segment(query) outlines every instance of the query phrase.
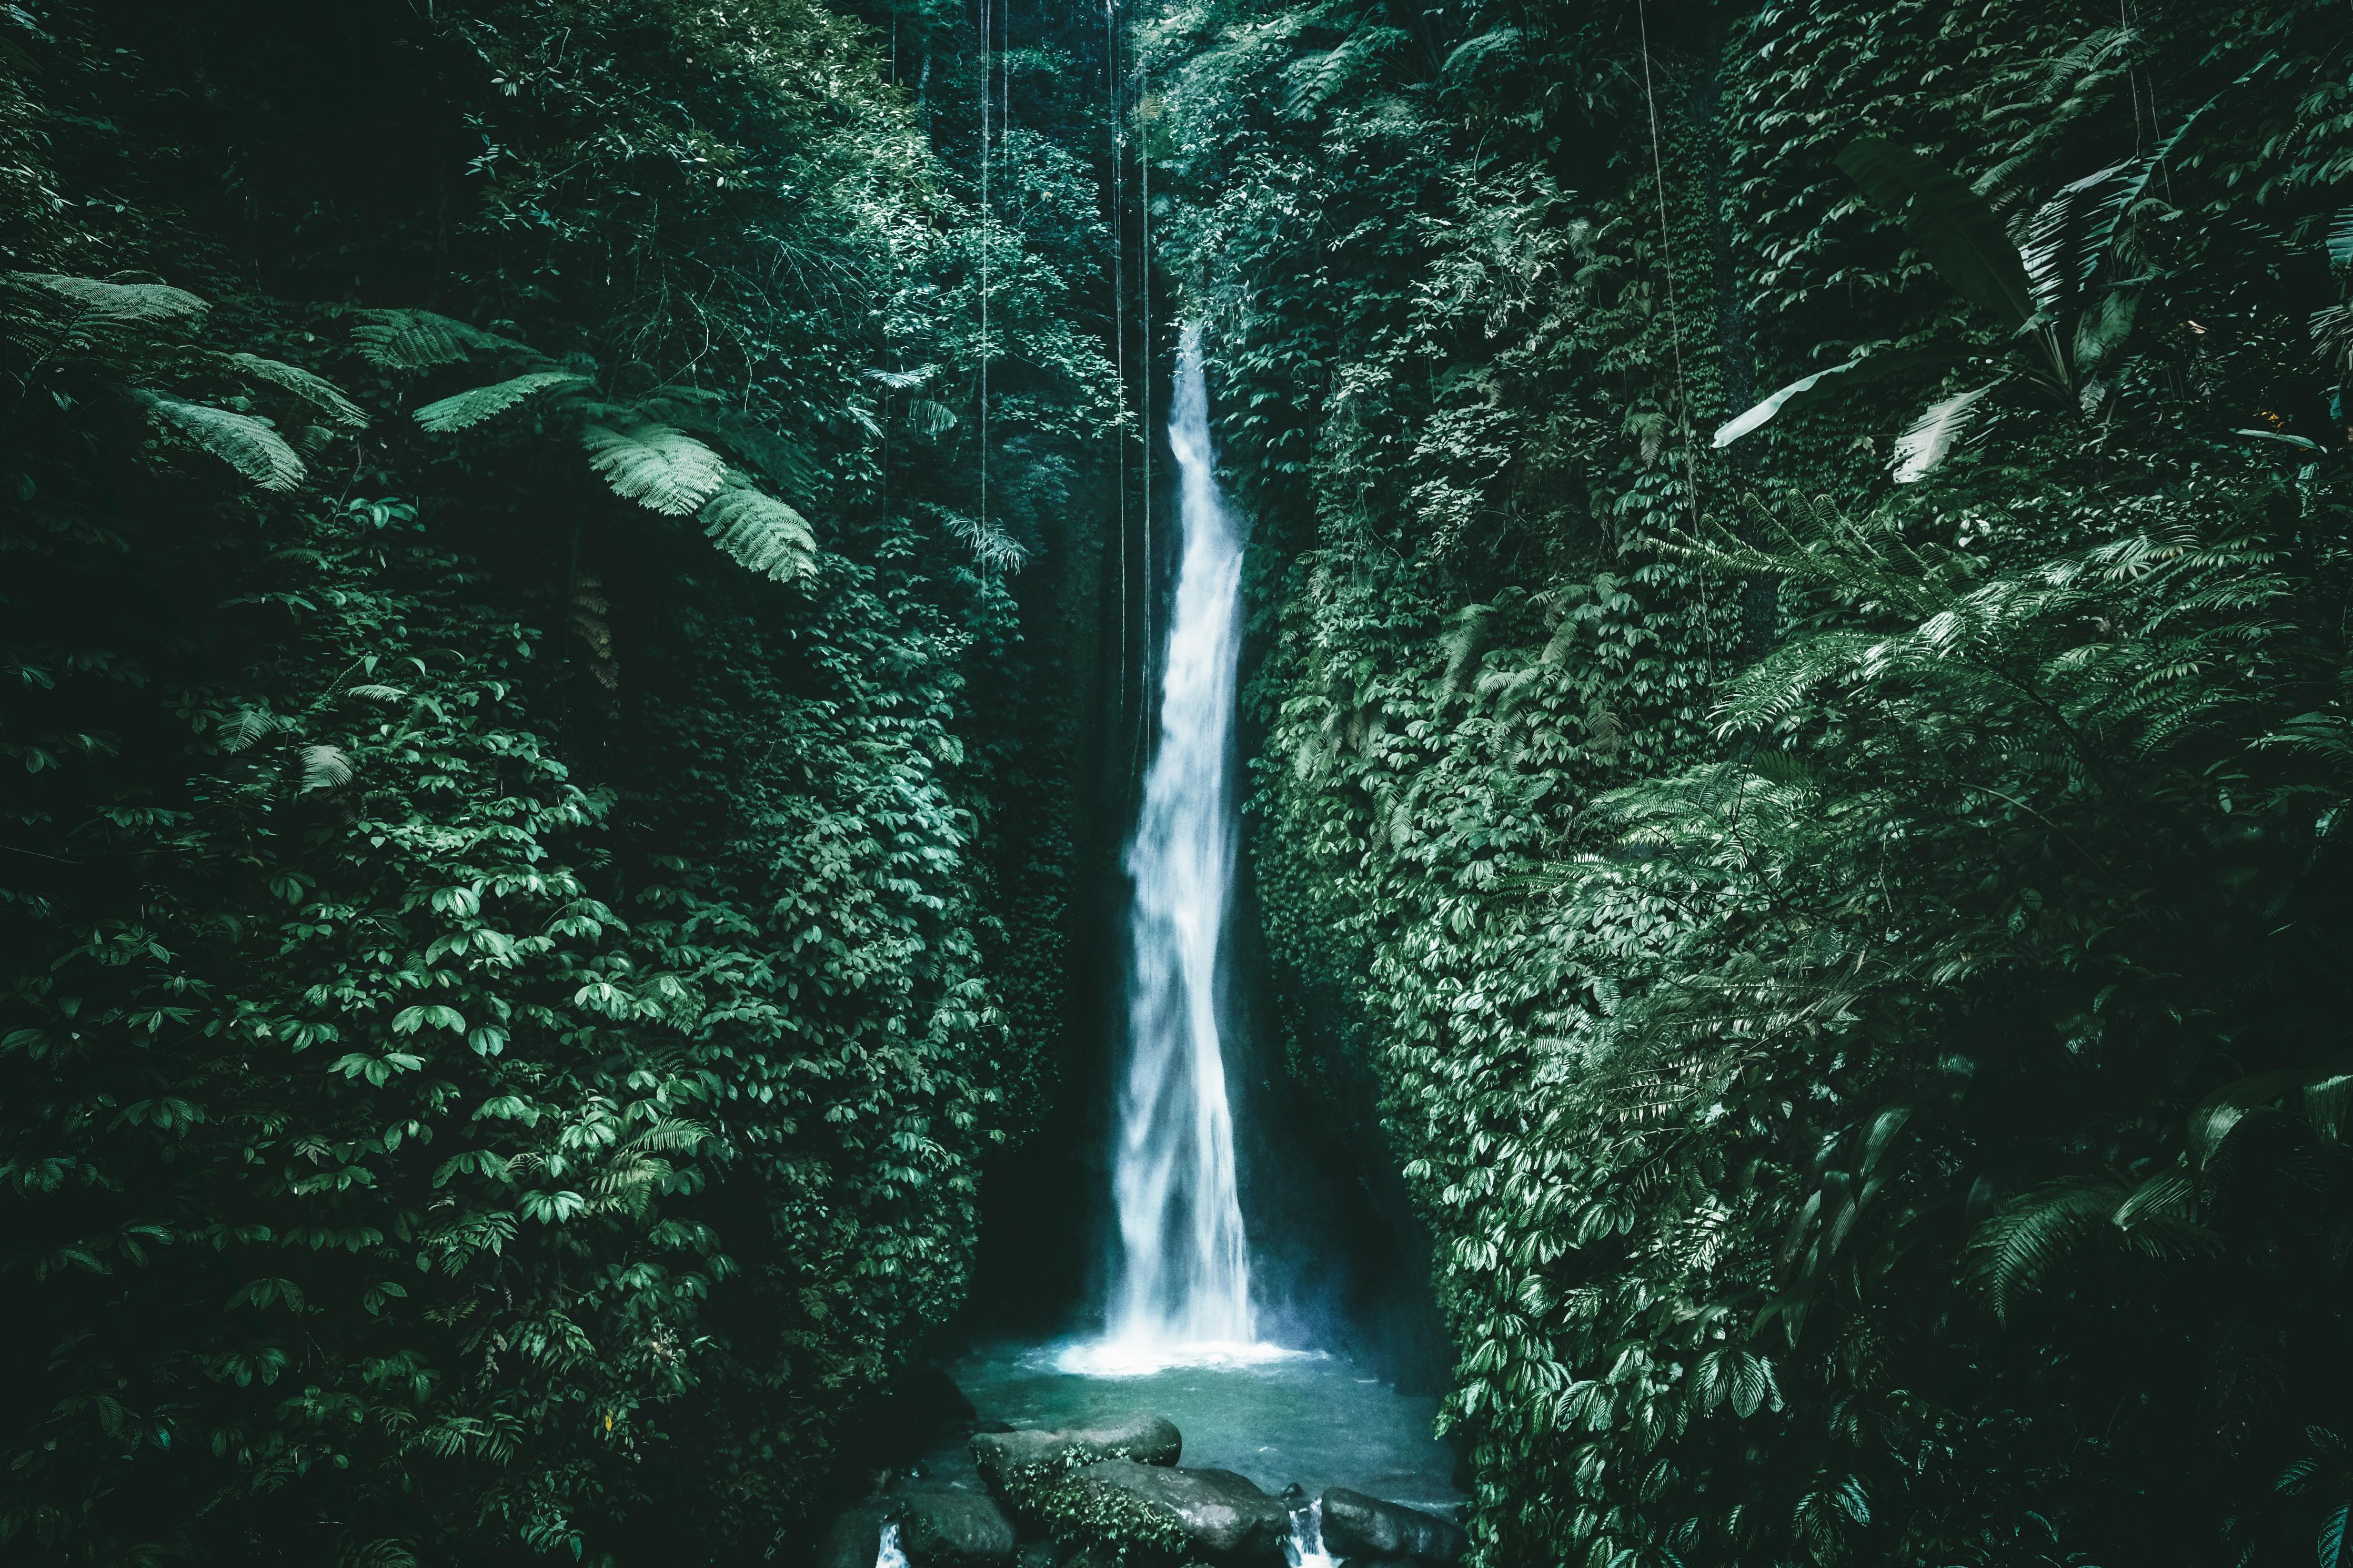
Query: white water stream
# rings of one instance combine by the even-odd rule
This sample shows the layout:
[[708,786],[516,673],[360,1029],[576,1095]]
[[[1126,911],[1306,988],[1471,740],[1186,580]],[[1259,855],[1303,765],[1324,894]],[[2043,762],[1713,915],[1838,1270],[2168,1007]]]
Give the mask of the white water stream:
[[1186,1363],[1260,1360],[1289,1352],[1256,1343],[1249,1250],[1238,1198],[1233,1128],[1219,1023],[1222,951],[1238,849],[1232,736],[1240,635],[1241,532],[1216,487],[1198,328],[1184,331],[1168,436],[1180,476],[1181,556],[1161,692],[1158,743],[1145,777],[1142,808],[1124,861],[1134,888],[1130,913],[1129,1053],[1120,1097],[1113,1184],[1123,1250],[1103,1342],[1076,1352],[1072,1370],[1139,1373]]

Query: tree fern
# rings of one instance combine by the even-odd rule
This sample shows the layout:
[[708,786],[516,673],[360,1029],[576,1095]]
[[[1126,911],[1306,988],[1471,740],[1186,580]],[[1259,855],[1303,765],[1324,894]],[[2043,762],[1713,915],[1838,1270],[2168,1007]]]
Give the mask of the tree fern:
[[440,433],[455,432],[478,425],[535,395],[558,391],[575,391],[590,385],[588,377],[568,371],[539,370],[438,400],[417,409],[415,418],[426,430]]
[[152,419],[225,462],[261,489],[288,492],[299,487],[306,471],[301,459],[269,423],[259,418],[142,389],[132,395]]
[[279,361],[240,352],[223,355],[223,363],[249,379],[263,382],[289,392],[318,410],[330,422],[348,429],[363,428],[368,422],[368,416],[339,389],[322,376]]
[[717,493],[702,508],[701,517],[710,536],[743,566],[781,582],[790,581],[813,569],[817,542],[807,521],[794,508],[758,490],[740,475],[728,472]]
[[462,362],[473,353],[518,351],[522,345],[467,323],[427,311],[410,310],[366,310],[356,312],[361,323],[353,331],[353,347],[368,361],[386,369],[417,370]]
[[624,429],[593,424],[583,428],[581,439],[591,458],[591,465],[617,494],[664,515],[685,515],[695,512],[720,491],[729,471],[723,462],[709,447],[670,426],[646,422]]
[[9,273],[5,278],[43,301],[50,314],[92,321],[123,324],[160,322],[198,316],[209,309],[206,300],[188,291],[159,283],[121,283],[60,274]]

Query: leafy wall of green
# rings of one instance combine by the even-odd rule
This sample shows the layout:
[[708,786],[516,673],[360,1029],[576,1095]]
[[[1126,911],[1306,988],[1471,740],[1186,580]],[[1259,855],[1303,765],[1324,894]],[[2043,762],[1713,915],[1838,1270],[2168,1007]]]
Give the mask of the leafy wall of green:
[[[1168,257],[1211,329],[1223,462],[1254,519],[1256,868],[1303,1076],[1326,1059],[1370,1058],[1423,1213],[1459,1356],[1446,1418],[1475,1443],[1477,1554],[1488,1564],[2245,1562],[2337,1561],[2348,1509],[2348,1197],[2347,594],[2353,587],[2345,312],[2353,131],[2342,18],[2315,6],[2108,9],[1992,4],[1391,7],[1331,4],[1180,5],[1149,30],[1156,188],[1173,191]],[[2116,220],[2104,247],[2060,209],[2062,267],[2022,331],[1945,244],[1914,238],[1840,162],[1873,135],[1958,174],[1963,206],[2022,237],[2065,186]],[[1711,435],[1767,391],[1862,354],[1878,359],[1731,444]],[[1922,407],[1985,388],[1912,439]],[[1965,428],[1912,483],[1892,470]]]
[[[925,120],[972,119],[978,72],[949,15],[908,13],[895,37],[800,0],[443,4],[400,7],[28,5],[0,16],[0,326],[5,326],[5,826],[0,826],[0,1153],[13,1392],[0,1497],[0,1555],[28,1563],[776,1560],[807,1549],[842,1422],[957,1305],[970,1269],[980,1164],[1031,1125],[1058,1031],[1071,795],[1092,660],[1095,457],[1117,395],[1089,329],[1102,279],[1085,148],[1017,134],[995,149],[990,223],[960,149],[934,153]],[[984,251],[991,272],[991,502],[979,511],[976,294]],[[922,47],[921,97],[886,79]]]

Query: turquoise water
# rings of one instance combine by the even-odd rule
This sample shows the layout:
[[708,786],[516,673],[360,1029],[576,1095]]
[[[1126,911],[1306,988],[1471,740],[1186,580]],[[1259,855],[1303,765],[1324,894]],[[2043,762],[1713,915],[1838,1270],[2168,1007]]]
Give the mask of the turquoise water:
[[1296,1481],[1313,1496],[1335,1484],[1448,1516],[1465,1498],[1452,1484],[1454,1453],[1431,1433],[1438,1398],[1403,1394],[1346,1359],[1319,1352],[1296,1352],[1245,1364],[1176,1366],[1129,1376],[1084,1375],[1060,1369],[1057,1361],[1084,1363],[1068,1345],[983,1346],[946,1368],[982,1417],[1022,1428],[1084,1426],[1117,1413],[1141,1411],[1165,1415],[1183,1434],[1182,1465],[1236,1470],[1271,1494]]

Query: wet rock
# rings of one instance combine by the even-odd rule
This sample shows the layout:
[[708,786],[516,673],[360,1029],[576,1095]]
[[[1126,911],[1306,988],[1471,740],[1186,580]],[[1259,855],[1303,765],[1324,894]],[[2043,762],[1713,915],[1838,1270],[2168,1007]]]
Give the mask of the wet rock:
[[1181,1435],[1166,1416],[1134,1413],[1087,1427],[1060,1430],[1029,1430],[978,1433],[972,1440],[972,1449],[984,1479],[992,1489],[1002,1492],[1017,1471],[1056,1461],[1066,1453],[1074,1453],[1082,1463],[1124,1457],[1147,1466],[1174,1466],[1181,1453]]
[[[1013,1562],[1016,1552],[1016,1528],[992,1499],[979,1492],[942,1491],[915,1493],[900,1500],[897,1510],[902,1546],[912,1568],[987,1568]],[[871,1553],[866,1568],[873,1568]]]
[[882,1528],[895,1514],[894,1507],[879,1500],[854,1505],[836,1519],[819,1543],[814,1568],[875,1568]]
[[1016,1568],[1065,1568],[1066,1550],[1061,1543],[1047,1538],[1022,1542],[1017,1551]]
[[1433,1515],[1339,1487],[1324,1490],[1320,1500],[1321,1525],[1325,1550],[1335,1556],[1409,1558],[1424,1563],[1451,1563],[1466,1550],[1467,1535],[1460,1526]]
[[1222,1561],[1271,1561],[1279,1559],[1291,1530],[1289,1516],[1280,1503],[1241,1475],[1219,1468],[1181,1469],[1114,1459],[1091,1465],[1077,1471],[1074,1479],[1081,1486],[1113,1489],[1173,1514],[1200,1554]]

